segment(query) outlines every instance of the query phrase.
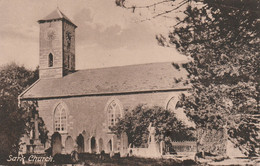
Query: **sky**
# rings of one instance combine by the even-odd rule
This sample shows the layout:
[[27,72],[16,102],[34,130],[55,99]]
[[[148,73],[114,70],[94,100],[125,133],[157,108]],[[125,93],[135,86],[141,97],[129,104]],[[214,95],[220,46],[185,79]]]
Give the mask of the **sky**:
[[115,0],[10,0],[0,0],[0,65],[12,62],[15,62],[28,68],[33,69],[39,64],[39,24],[36,22],[48,15],[58,7],[71,21],[79,27],[76,30],[76,69],[98,68],[116,66],[161,62],[180,62],[187,61],[187,57],[179,53],[173,48],[167,48],[159,46],[154,35],[162,33],[167,35],[169,29],[165,20],[160,18],[144,21],[144,18],[148,18],[150,15],[149,11],[133,13],[131,10],[124,9],[115,5]]

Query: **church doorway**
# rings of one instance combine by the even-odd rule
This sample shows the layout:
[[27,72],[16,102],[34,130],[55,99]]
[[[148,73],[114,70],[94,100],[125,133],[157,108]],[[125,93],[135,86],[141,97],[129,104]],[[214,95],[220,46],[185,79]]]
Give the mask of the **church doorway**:
[[99,152],[102,152],[104,150],[103,143],[103,139],[101,137],[99,140]]
[[109,154],[112,150],[112,140],[109,140],[107,144],[107,149]]
[[57,132],[56,132],[52,135],[51,140],[52,154],[53,157],[55,154],[60,154],[62,150],[62,148],[61,135]]
[[91,141],[91,153],[96,153],[96,149],[97,151],[96,146],[96,142],[95,137],[92,137],[90,141]]
[[74,149],[74,142],[71,136],[68,136],[65,142],[65,149],[67,154],[70,154]]
[[83,153],[84,151],[84,138],[81,133],[77,138],[78,152],[79,153]]

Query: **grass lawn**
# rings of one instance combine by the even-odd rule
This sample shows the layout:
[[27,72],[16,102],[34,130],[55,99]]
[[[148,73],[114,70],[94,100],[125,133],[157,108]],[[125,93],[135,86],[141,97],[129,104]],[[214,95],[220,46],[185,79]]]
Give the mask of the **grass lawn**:
[[110,159],[104,160],[95,160],[97,161],[90,160],[86,160],[85,163],[87,165],[91,165],[110,166],[127,166],[125,165],[134,166],[143,166],[147,165],[152,166],[174,166],[195,165],[197,164],[192,161],[187,161],[181,162],[183,161],[178,161],[171,159],[153,159],[141,158],[133,157],[129,157],[127,158]]
[[46,165],[54,165],[67,164],[71,163],[71,164],[86,165],[109,166],[147,166],[145,165],[154,166],[179,166],[194,165],[198,165],[192,160],[187,160],[183,161],[172,159],[156,159],[148,158],[128,157],[121,157],[123,158],[117,157],[111,158],[108,156],[106,156],[101,159],[99,155],[97,155],[83,154],[79,155],[79,161],[75,163],[71,162],[73,161],[66,160],[66,156],[61,156],[57,158],[56,157],[55,163],[50,163]]

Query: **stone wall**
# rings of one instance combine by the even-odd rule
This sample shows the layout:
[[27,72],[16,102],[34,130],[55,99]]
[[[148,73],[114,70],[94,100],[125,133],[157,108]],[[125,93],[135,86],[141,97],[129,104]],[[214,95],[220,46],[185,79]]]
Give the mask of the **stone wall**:
[[[40,26],[40,51],[39,60],[40,74],[40,78],[53,78],[62,77],[62,22],[60,21],[50,21],[52,22],[41,23]],[[53,56],[53,66],[51,67],[48,66],[49,56],[50,52]],[[51,35],[53,36],[51,38],[50,34]]]
[[168,101],[171,97],[176,96],[176,99],[180,92],[159,92],[157,93],[150,93],[130,94],[126,95],[106,96],[91,96],[81,97],[61,98],[41,100],[38,101],[39,109],[39,114],[43,119],[49,132],[50,136],[54,133],[53,119],[55,109],[59,104],[63,104],[67,109],[67,124],[68,128],[67,133],[61,134],[62,138],[62,144],[65,145],[65,141],[69,135],[75,142],[77,137],[80,133],[83,135],[85,143],[85,152],[91,152],[91,138],[94,137],[97,144],[97,149],[100,149],[98,143],[101,138],[104,145],[103,150],[109,151],[108,143],[111,139],[113,146],[113,150],[121,150],[116,146],[117,142],[117,138],[115,138],[113,134],[109,134],[109,130],[107,126],[107,117],[106,112],[108,104],[115,99],[122,106],[122,110],[127,109],[133,108],[140,104],[148,104],[148,106],[155,106],[153,105],[161,106],[165,108]]

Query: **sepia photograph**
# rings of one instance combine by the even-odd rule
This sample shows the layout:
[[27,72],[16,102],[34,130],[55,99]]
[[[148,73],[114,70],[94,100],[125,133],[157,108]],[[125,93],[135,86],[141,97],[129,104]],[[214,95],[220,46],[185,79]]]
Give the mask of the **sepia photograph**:
[[63,166],[126,166],[209,166],[260,165],[260,31],[260,0],[254,0],[51,0],[0,0],[0,149],[0,165]]

